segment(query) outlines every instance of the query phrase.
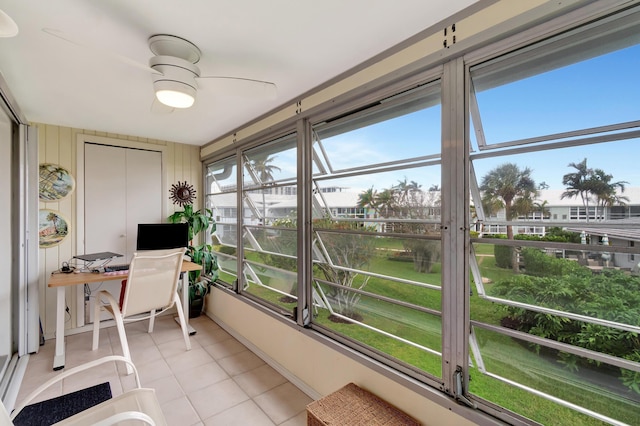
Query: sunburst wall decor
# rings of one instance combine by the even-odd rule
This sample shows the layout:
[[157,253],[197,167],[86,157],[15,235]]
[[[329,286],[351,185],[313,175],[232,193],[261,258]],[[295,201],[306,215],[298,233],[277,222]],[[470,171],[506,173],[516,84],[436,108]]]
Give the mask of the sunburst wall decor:
[[170,191],[170,198],[173,202],[175,204],[182,206],[189,204],[192,204],[195,198],[196,191],[193,186],[187,183],[187,181],[181,182],[179,180],[177,184],[172,184]]

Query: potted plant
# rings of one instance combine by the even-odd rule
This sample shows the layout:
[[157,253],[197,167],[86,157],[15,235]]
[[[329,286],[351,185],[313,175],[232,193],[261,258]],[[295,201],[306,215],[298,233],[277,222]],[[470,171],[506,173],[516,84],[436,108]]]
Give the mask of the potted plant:
[[[175,212],[167,218],[172,223],[187,223],[189,244],[186,255],[190,257],[192,262],[202,265],[202,271],[193,271],[189,273],[189,317],[191,318],[199,316],[204,306],[204,297],[210,290],[211,283],[218,278],[218,267],[217,258],[213,253],[213,246],[205,241],[208,232],[210,236],[215,232],[216,226],[212,211],[208,209],[194,211],[192,204],[184,204],[184,210]],[[194,245],[194,237],[201,237],[202,244]]]

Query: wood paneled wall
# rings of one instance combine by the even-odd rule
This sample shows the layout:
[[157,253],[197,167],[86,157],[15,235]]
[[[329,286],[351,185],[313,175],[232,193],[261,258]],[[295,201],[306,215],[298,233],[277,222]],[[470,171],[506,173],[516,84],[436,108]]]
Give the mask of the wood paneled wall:
[[[186,181],[195,187],[197,196],[195,206],[202,207],[202,165],[199,155],[200,147],[191,145],[149,139],[46,124],[33,123],[38,129],[39,163],[51,163],[59,165],[70,171],[77,180],[77,148],[79,135],[99,136],[103,142],[107,137],[115,145],[124,145],[128,142],[139,144],[149,144],[152,150],[154,145],[161,145],[163,149],[163,170],[165,185],[163,192],[166,197],[165,217],[177,210],[168,197],[171,185],[180,181]],[[70,223],[69,235],[57,246],[39,250],[39,274],[40,302],[39,311],[46,339],[54,337],[56,314],[56,290],[47,288],[47,280],[51,273],[58,270],[63,262],[69,261],[77,252],[77,234],[74,225],[77,221],[77,189],[69,197],[56,202],[40,202],[38,207],[58,211]],[[78,325],[76,319],[76,289],[70,287],[66,292],[68,312],[65,316],[65,329],[75,329]]]

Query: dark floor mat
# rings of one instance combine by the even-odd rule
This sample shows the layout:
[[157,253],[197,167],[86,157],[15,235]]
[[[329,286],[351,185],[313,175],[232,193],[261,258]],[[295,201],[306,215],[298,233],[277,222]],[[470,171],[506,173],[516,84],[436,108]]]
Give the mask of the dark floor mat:
[[14,420],[14,425],[19,426],[48,426],[53,424],[112,398],[109,382],[104,383],[51,399],[26,406]]

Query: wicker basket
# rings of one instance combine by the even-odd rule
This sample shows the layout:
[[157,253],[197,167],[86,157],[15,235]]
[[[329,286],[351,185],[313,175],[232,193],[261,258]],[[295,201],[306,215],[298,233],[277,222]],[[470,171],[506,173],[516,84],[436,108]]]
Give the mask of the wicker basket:
[[405,413],[376,396],[352,383],[349,384],[329,395],[312,403],[307,406],[307,426],[356,426],[360,425],[364,426],[383,425],[387,426],[398,425],[421,425],[417,421]]

